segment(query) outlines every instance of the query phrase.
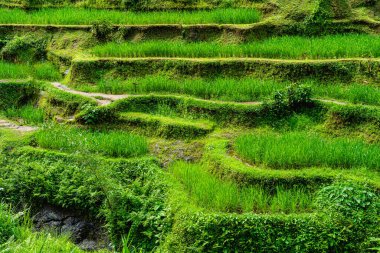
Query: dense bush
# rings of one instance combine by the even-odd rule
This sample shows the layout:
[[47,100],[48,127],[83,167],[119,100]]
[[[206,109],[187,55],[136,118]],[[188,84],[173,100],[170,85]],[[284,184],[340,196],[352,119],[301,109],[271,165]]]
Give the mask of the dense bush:
[[146,248],[150,250],[157,245],[158,239],[167,231],[163,229],[166,225],[165,205],[166,191],[162,173],[154,160],[143,158],[136,160],[95,158],[90,156],[70,155],[48,151],[37,150],[30,148],[22,148],[10,153],[1,153],[7,157],[0,160],[0,189],[0,199],[15,204],[28,204],[34,207],[45,203],[78,211],[82,214],[98,220],[104,221],[111,231],[110,237],[116,245],[120,245],[123,237],[127,235],[130,230],[134,245]]
[[20,107],[29,103],[35,102],[38,96],[40,91],[39,87],[36,83],[30,82],[22,83],[4,82],[0,84],[0,110],[5,110],[14,107]]
[[350,232],[347,236],[348,242],[345,248],[350,252],[363,252],[369,248],[370,237],[378,237],[380,234],[380,224],[379,220],[380,210],[380,198],[373,188],[367,186],[347,181],[345,182],[338,182],[319,191],[317,199],[317,204],[318,208],[330,216],[333,221],[339,226],[347,228]]
[[119,117],[115,110],[113,108],[109,107],[96,107],[92,105],[87,104],[82,107],[82,111],[76,116],[76,121],[82,124],[90,125],[103,124],[115,122]]
[[18,62],[32,62],[38,60],[42,60],[46,58],[46,53],[47,39],[44,37],[36,36],[32,34],[28,34],[21,36],[16,36],[11,40],[1,49],[0,54],[1,58],[9,61]]

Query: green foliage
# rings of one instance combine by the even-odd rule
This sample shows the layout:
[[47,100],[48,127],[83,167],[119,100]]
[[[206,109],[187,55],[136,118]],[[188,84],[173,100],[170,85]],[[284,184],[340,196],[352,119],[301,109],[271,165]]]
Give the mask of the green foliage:
[[1,49],[0,53],[0,57],[5,60],[16,62],[34,62],[34,61],[46,59],[46,53],[47,39],[44,37],[36,36],[32,34],[28,34],[23,36],[16,36],[11,40]]
[[76,121],[82,124],[90,125],[103,124],[112,122],[116,121],[119,117],[114,109],[109,107],[96,107],[92,105],[88,104],[81,107],[82,111],[76,116]]
[[344,138],[327,139],[317,135],[313,135],[303,132],[293,132],[282,134],[269,133],[263,134],[251,134],[240,136],[236,141],[235,146],[236,150],[242,157],[255,164],[263,164],[272,168],[280,169],[293,168],[299,168],[315,166],[319,166],[339,168],[352,168],[365,167],[370,169],[379,170],[380,166],[380,158],[378,154],[380,151],[380,147],[374,144],[372,145],[361,141]]
[[113,30],[113,28],[112,24],[107,21],[103,21],[99,22],[95,22],[94,24],[92,24],[91,32],[92,34],[98,41],[103,42],[104,42],[111,38],[110,37]]
[[319,191],[316,203],[319,208],[321,209],[334,220],[337,225],[344,226],[354,233],[349,236],[349,244],[347,245],[347,249],[353,248],[349,251],[359,251],[361,252],[368,248],[368,244],[371,238],[380,234],[379,226],[380,200],[378,193],[368,186],[347,181],[345,182],[338,182],[330,186],[325,187]]
[[37,145],[44,148],[58,150],[68,152],[94,153],[117,157],[131,157],[145,155],[148,151],[148,145],[145,138],[127,132],[117,131],[100,132],[81,129],[73,127],[63,127],[55,126],[40,130],[34,135]]
[[123,237],[130,232],[133,239],[133,246],[150,250],[157,245],[160,240],[165,234],[170,224],[165,215],[166,184],[164,180],[162,172],[154,160],[148,159],[129,160],[123,159],[105,159],[94,156],[70,155],[60,153],[29,148],[21,148],[9,153],[3,153],[7,159],[0,159],[0,173],[1,177],[0,184],[0,199],[12,203],[23,203],[35,206],[45,203],[83,212],[95,220],[105,220],[106,224],[110,231],[110,236],[116,246],[121,246]]
[[271,101],[264,103],[263,107],[267,109],[273,116],[278,117],[283,117],[289,115],[293,112],[301,111],[306,108],[315,107],[315,103],[312,99],[312,89],[308,86],[292,84],[285,89],[278,91],[274,93],[273,101]]
[[[215,213],[204,213],[198,212],[194,214],[188,213],[178,215],[176,224],[173,231],[175,235],[173,240],[169,247],[171,251],[184,251],[190,248],[198,252],[269,252],[273,253],[278,252],[343,252],[347,249],[350,249],[351,244],[344,241],[344,232],[341,227],[335,227],[335,223],[325,222],[322,218],[315,215],[252,215],[250,214],[242,215]],[[361,252],[357,250],[352,252]]]

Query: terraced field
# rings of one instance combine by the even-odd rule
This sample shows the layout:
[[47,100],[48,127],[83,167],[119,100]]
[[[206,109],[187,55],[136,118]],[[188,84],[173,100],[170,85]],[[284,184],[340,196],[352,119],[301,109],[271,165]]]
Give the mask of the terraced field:
[[179,1],[10,0],[0,4],[0,252],[266,252],[380,252],[380,31],[380,6],[377,1],[341,0]]

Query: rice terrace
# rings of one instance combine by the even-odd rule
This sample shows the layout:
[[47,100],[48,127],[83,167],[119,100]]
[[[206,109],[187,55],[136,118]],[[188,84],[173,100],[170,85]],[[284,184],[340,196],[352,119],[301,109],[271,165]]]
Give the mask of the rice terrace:
[[0,0],[0,253],[117,253],[177,252],[330,253],[380,253],[380,0]]

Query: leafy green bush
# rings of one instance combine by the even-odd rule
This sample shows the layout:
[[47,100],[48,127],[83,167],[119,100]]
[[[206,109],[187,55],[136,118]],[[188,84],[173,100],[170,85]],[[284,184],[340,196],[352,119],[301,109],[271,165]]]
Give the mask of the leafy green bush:
[[31,62],[39,60],[44,60],[46,57],[46,53],[47,41],[45,37],[36,36],[32,34],[28,34],[21,36],[16,36],[11,40],[1,49],[0,54],[1,58],[9,61],[18,62]]
[[0,110],[5,110],[9,108],[16,107],[20,107],[32,103],[36,101],[39,95],[40,91],[40,87],[36,83],[32,82],[26,82],[22,83],[14,82],[2,82],[0,85]]
[[348,228],[351,233],[349,236],[349,242],[347,245],[347,250],[351,252],[359,251],[362,252],[367,249],[372,237],[380,236],[380,224],[379,220],[380,208],[380,199],[375,190],[365,185],[364,185],[347,181],[345,182],[339,182],[321,189],[318,194],[316,201],[318,208],[330,216],[333,221],[339,226]]
[[82,110],[76,117],[76,121],[82,124],[90,125],[103,124],[115,122],[119,117],[116,112],[112,107],[97,107],[89,104],[82,106]]
[[107,21],[99,21],[101,22],[96,22],[92,24],[91,32],[92,34],[98,41],[103,42],[104,42],[111,38],[110,37],[113,30],[113,28],[112,24]]
[[110,236],[115,245],[121,246],[123,237],[130,232],[135,247],[151,250],[156,246],[167,231],[167,226],[171,225],[166,219],[166,184],[163,173],[155,161],[149,158],[142,158],[133,160],[119,159],[106,159],[94,156],[70,155],[26,147],[1,154],[6,155],[6,159],[0,159],[0,173],[1,177],[0,184],[0,198],[7,202],[17,204],[21,203],[36,206],[45,203],[78,211],[100,222],[105,222],[110,231]]

